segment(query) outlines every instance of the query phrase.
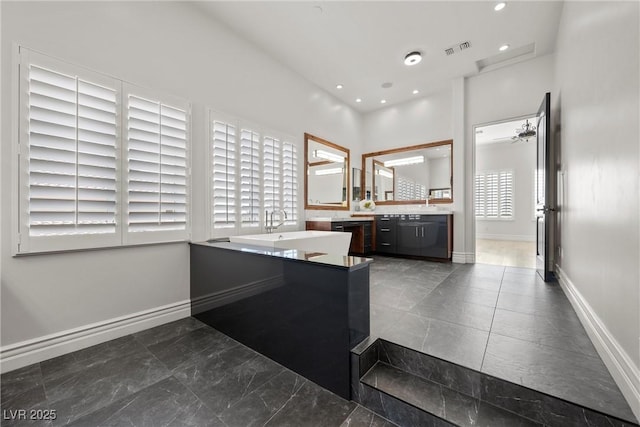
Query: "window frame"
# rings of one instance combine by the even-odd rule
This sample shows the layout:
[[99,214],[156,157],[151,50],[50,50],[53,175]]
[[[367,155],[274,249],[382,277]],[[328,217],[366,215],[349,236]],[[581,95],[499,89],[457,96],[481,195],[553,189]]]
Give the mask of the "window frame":
[[[12,152],[12,243],[12,256],[124,247],[142,244],[157,244],[189,241],[191,233],[191,195],[192,189],[191,182],[192,124],[191,103],[184,99],[167,95],[155,90],[141,87],[109,75],[38,52],[14,43],[14,72],[12,96],[12,103],[15,107],[13,116],[14,142]],[[116,201],[115,232],[106,234],[95,233],[37,236],[30,236],[29,231],[30,170],[29,103],[29,68],[31,64],[62,74],[73,76],[93,84],[105,86],[116,90],[116,129],[115,148],[116,174],[115,197]],[[147,231],[135,234],[146,235],[142,238],[130,237],[126,225],[128,184],[127,186],[128,163],[125,138],[126,114],[125,91],[132,89],[135,94],[147,93],[151,99],[173,101],[166,104],[185,106],[186,122],[186,187],[187,209],[185,230],[174,233]]]
[[[512,169],[500,169],[498,170],[493,170],[477,171],[474,176],[473,185],[474,220],[491,221],[514,221],[516,216],[515,205],[515,171]],[[503,216],[500,214],[501,208],[501,204],[500,175],[503,173],[509,173],[511,176],[511,205],[512,207],[510,216]],[[497,209],[497,216],[486,216],[487,206],[487,191],[486,176],[490,174],[496,175]],[[476,202],[478,189],[476,179],[477,181],[478,176],[482,176],[484,180],[484,186],[485,190],[484,197],[484,210],[481,216],[479,214],[478,207]]]

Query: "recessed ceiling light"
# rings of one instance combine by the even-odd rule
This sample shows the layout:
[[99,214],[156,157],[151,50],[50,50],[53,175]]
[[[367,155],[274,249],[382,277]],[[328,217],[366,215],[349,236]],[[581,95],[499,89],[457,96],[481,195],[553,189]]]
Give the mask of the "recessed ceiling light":
[[414,65],[420,62],[422,58],[421,57],[421,53],[417,51],[414,51],[409,53],[405,56],[404,63],[405,65],[410,66]]
[[503,51],[507,50],[510,46],[507,44],[503,44],[505,45],[500,46],[499,50],[502,51]]
[[337,84],[336,87],[338,89],[342,89],[343,87],[343,85],[341,84]]
[[415,89],[411,92],[414,94],[414,95],[419,93],[419,90]]
[[495,11],[499,11],[505,8],[506,4],[505,2],[500,2],[496,4],[494,8]]
[[361,103],[362,101],[362,99],[360,98],[358,98],[354,101],[357,103]]
[[380,102],[381,104],[385,104],[387,101],[384,99],[383,98]]

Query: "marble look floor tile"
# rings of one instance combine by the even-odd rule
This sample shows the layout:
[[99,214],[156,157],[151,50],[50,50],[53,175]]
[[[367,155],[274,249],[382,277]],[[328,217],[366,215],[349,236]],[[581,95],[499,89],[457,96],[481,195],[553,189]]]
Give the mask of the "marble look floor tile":
[[187,367],[182,367],[176,370],[174,376],[190,389],[211,409],[218,415],[260,386],[283,371],[285,369],[280,365],[244,346],[237,346],[222,351],[208,354]]
[[370,336],[380,336],[387,329],[398,321],[407,312],[383,305],[377,305],[371,302],[370,307]]
[[339,426],[355,408],[355,403],[345,400],[334,394],[324,389],[310,381],[306,381],[303,385],[279,411],[265,423],[265,426],[292,427],[297,427],[301,426],[310,427]]
[[224,423],[189,390],[173,377],[163,380],[77,420],[69,425],[78,427],[91,426],[118,427],[123,426],[149,426],[204,427],[225,427]]
[[37,389],[43,389],[43,381],[40,364],[36,363],[1,375],[0,380],[2,387],[0,391],[1,400],[3,404],[11,402],[23,395]]
[[592,357],[598,357],[597,353],[587,334],[577,318],[573,320],[564,319],[560,320],[554,317],[532,315],[519,313],[507,310],[497,309],[494,318],[491,333],[520,339],[551,347],[579,353]]
[[498,299],[498,291],[484,289],[467,286],[453,284],[445,282],[437,287],[431,292],[428,295],[428,299],[433,303],[445,303],[449,301],[455,300],[467,303],[485,305],[491,307],[495,307]]
[[341,427],[393,427],[397,425],[391,422],[371,411],[359,405],[354,410],[340,426]]
[[174,370],[184,366],[191,365],[201,358],[205,354],[213,352],[219,352],[239,345],[236,341],[208,326],[190,331],[161,342],[152,345],[148,347],[151,352],[170,369]]
[[559,319],[566,319],[570,321],[576,321],[578,318],[569,301],[563,293],[553,292],[548,292],[539,296],[526,295],[506,292],[501,292],[498,297],[497,308],[513,311],[526,314],[542,315]]
[[170,373],[162,363],[147,350],[142,350],[109,360],[103,363],[91,365],[90,367],[59,378],[50,383],[45,379],[45,388],[50,408],[56,410],[58,416],[53,425],[64,425],[140,390],[169,376]]
[[406,283],[398,287],[392,287],[384,285],[370,288],[370,299],[371,303],[383,306],[394,308],[399,310],[408,311],[412,309],[415,305],[431,292],[433,288],[426,288]]
[[239,427],[262,426],[295,397],[302,387],[308,380],[290,371],[286,370],[277,375],[222,412],[220,416],[227,426],[232,427]]
[[507,266],[505,269],[505,275],[516,274],[524,275],[529,276],[535,276],[537,273],[536,269],[534,268],[519,267]]
[[41,420],[23,419],[19,416],[17,411],[22,410],[45,410],[49,409],[48,403],[46,399],[42,376],[39,364],[35,364],[3,374],[0,379],[1,389],[0,407],[1,419],[0,424],[7,427],[22,426],[47,426],[52,424],[49,420]]
[[633,416],[624,398],[601,360],[576,353],[548,347],[518,339],[491,334],[489,340],[482,368],[482,372],[574,402],[625,419],[632,419]]
[[410,313],[408,313],[392,325],[380,336],[387,340],[427,354],[442,358],[455,363],[475,369],[480,369],[488,338],[488,332]]
[[189,317],[162,325],[133,334],[134,337],[137,341],[146,346],[150,346],[176,337],[200,328],[207,325],[192,317]]
[[100,369],[100,366],[107,364],[115,359],[142,352],[146,352],[145,348],[130,335],[106,342],[58,357],[44,361],[40,363],[44,381],[48,390],[56,387],[60,382],[64,382],[71,376],[79,372],[89,369]]
[[512,274],[512,275],[503,279],[500,292],[512,293],[537,297],[543,297],[546,295],[554,293],[561,293],[563,292],[559,284],[555,282],[544,282],[538,277],[529,277],[516,274]]
[[501,278],[490,278],[470,276],[469,275],[455,276],[452,274],[442,281],[440,285],[445,285],[464,286],[482,289],[492,291],[499,291],[501,287]]
[[477,304],[472,304],[455,300],[437,300],[431,301],[431,298],[426,298],[409,310],[413,313],[425,317],[433,318],[486,331],[490,330],[493,315],[495,308]]

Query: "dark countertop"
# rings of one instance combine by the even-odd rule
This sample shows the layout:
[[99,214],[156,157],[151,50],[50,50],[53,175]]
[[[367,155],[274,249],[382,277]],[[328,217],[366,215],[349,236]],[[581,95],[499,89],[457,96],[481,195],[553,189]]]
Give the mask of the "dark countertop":
[[304,251],[295,249],[271,248],[271,247],[216,241],[208,242],[193,242],[190,244],[255,254],[258,255],[288,259],[304,262],[320,264],[340,268],[344,268],[353,271],[364,267],[374,261],[370,258],[352,256],[346,256]]

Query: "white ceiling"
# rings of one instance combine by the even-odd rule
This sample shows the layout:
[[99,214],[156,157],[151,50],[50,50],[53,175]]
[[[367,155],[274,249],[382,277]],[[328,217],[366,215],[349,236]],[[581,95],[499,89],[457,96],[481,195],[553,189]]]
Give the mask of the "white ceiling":
[[[562,5],[560,1],[510,1],[502,11],[494,11],[495,1],[474,1],[302,1],[286,2],[264,1],[230,1],[194,2],[195,7],[215,18],[283,64],[361,112],[366,112],[446,89],[453,78],[477,74],[482,67],[476,61],[486,64],[499,63],[484,69],[553,52]],[[404,55],[415,49],[423,53],[422,63],[409,67],[403,64]],[[471,47],[447,56],[443,50],[469,40]],[[533,52],[509,59],[513,52],[522,52],[533,43],[535,47]],[[503,53],[497,49],[505,43],[511,47]],[[380,87],[386,81],[394,85],[387,89]],[[342,90],[335,89],[338,83],[345,85]],[[362,98],[362,103],[356,103],[355,98]],[[380,103],[381,99],[387,99],[385,106]],[[413,89],[421,92],[413,96]]]

